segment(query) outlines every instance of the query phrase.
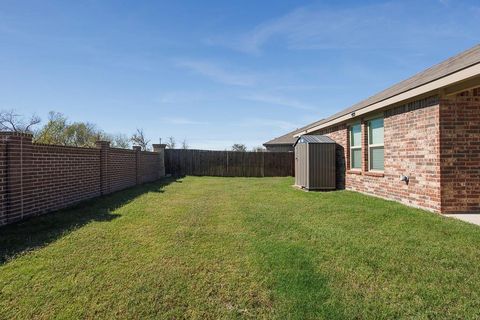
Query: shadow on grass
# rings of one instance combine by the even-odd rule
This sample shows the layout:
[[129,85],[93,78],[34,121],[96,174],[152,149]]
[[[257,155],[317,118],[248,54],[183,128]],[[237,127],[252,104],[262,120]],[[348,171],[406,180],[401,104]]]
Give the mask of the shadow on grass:
[[166,185],[177,182],[180,177],[175,178],[166,178],[159,181],[145,184],[113,193],[109,195],[88,200],[71,207],[54,212],[32,218],[0,228],[0,266],[13,258],[19,254],[41,247],[45,246],[67,234],[93,221],[111,221],[120,216],[112,212],[129,203],[143,194],[150,192],[154,192],[163,193]]
[[308,251],[301,246],[283,241],[261,241],[256,246],[262,267],[268,273],[276,299],[279,299],[279,314],[281,318],[296,319],[345,319],[343,312],[343,307],[332,299],[328,279],[316,271],[315,266]]
[[345,319],[344,307],[338,300],[334,299],[330,286],[330,279],[317,269],[317,254],[298,238],[303,233],[300,225],[285,215],[280,223],[267,212],[260,213],[255,211],[252,215],[247,215],[244,221],[253,234],[251,238],[253,247],[257,255],[259,268],[268,275],[268,281],[277,305],[277,314],[280,319]]

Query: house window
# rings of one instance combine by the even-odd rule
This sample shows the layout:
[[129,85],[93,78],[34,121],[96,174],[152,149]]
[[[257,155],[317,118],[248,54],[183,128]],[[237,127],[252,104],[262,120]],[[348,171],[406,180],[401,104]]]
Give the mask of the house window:
[[368,143],[369,165],[369,169],[371,170],[384,171],[384,118],[376,118],[368,122]]
[[362,162],[362,158],[361,135],[361,125],[359,124],[355,124],[350,127],[350,163],[350,168],[353,169],[361,169]]

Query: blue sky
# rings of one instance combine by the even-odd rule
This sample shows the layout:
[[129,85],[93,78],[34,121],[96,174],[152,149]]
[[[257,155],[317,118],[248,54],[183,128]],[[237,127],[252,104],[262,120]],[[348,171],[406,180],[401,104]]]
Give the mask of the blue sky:
[[152,141],[171,136],[181,140],[186,139],[192,148],[227,149],[234,143],[244,143],[249,147],[257,146],[272,138],[336,112],[393,84],[480,42],[480,3],[476,1],[431,0],[378,2],[374,1],[191,1],[36,1],[0,0],[0,109],[14,109],[26,115],[35,113],[45,120],[49,110],[62,112],[72,120],[93,122],[107,132],[132,134],[136,128],[143,128]]

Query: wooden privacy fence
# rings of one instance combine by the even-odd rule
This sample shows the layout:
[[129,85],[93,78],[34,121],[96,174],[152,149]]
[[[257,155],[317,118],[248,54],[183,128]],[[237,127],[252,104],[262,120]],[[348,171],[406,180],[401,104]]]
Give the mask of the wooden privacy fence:
[[180,175],[215,176],[246,177],[294,176],[294,152],[246,152],[224,151],[194,150],[172,149],[165,149],[165,169],[167,174]]

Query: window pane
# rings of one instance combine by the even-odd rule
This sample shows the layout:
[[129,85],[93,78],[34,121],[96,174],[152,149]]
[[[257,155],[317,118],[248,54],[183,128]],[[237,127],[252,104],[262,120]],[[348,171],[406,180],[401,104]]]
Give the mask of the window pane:
[[384,119],[382,118],[378,118],[380,119],[375,119],[370,121],[369,123],[370,135],[370,144],[383,144],[384,142]]
[[361,149],[351,149],[351,168],[357,169],[361,169]]
[[384,149],[385,148],[381,147],[370,148],[370,168],[373,170],[384,170]]
[[351,141],[350,140],[351,146],[360,146],[361,144],[361,128],[360,124],[352,126],[351,127],[351,137],[350,135]]

